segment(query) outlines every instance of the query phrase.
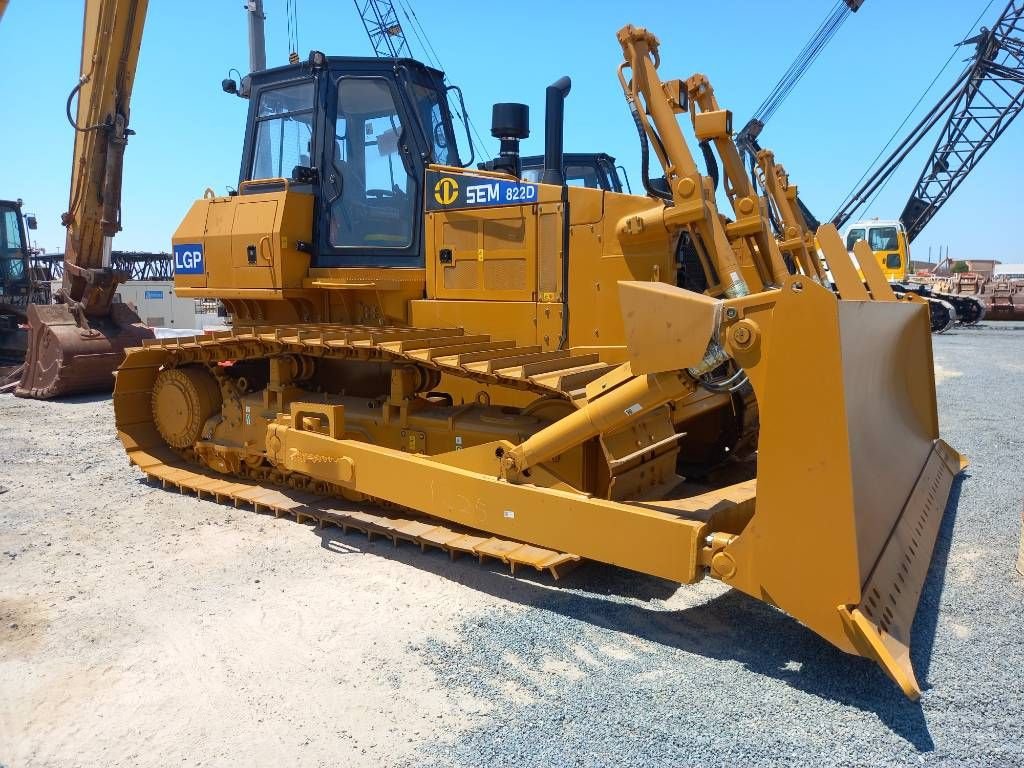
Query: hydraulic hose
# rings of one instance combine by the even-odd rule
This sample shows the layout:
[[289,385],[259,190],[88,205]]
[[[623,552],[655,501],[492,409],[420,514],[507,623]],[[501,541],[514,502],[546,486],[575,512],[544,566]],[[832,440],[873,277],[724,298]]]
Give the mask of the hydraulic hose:
[[699,147],[704,158],[707,174],[712,180],[714,190],[718,191],[720,176],[718,162],[711,148],[709,140],[699,141]]
[[649,156],[650,152],[648,138],[635,101],[627,95],[630,112],[638,132],[641,150],[641,173],[642,183],[646,192],[653,197],[668,201],[673,201],[671,193],[667,190],[659,190],[652,185],[649,175],[650,160]]

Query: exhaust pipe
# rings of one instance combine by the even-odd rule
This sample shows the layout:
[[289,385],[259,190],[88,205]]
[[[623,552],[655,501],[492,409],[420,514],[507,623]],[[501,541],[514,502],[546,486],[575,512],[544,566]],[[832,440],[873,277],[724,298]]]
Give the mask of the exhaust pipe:
[[563,171],[563,153],[564,101],[571,88],[571,78],[564,76],[546,88],[545,139],[544,167],[541,183],[563,186],[565,182]]

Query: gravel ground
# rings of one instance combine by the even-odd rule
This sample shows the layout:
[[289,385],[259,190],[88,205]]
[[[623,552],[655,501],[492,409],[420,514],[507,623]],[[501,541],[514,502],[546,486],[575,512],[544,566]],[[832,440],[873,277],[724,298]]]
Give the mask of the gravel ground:
[[107,398],[35,404],[0,395],[0,551],[0,766],[230,765],[463,766],[658,766],[764,764],[1024,764],[1024,694],[1021,681],[1024,630],[1024,579],[1014,572],[1022,511],[1024,329],[992,326],[935,337],[942,435],[973,461],[953,490],[915,626],[912,656],[925,692],[920,703],[909,703],[872,663],[840,653],[788,617],[710,581],[688,588],[595,564],[584,565],[557,586],[545,577],[511,578],[501,570],[326,531],[160,491],[129,469],[116,442]]

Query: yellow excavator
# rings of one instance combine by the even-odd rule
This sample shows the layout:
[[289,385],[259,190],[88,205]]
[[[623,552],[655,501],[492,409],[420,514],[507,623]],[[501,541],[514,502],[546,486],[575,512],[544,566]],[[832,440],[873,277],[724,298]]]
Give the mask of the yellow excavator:
[[[617,74],[640,137],[646,196],[567,186],[562,176],[563,105],[571,83],[564,77],[547,89],[543,183],[522,181],[518,146],[529,129],[526,105],[495,104],[491,132],[502,144],[491,172],[464,167],[441,72],[410,59],[332,58],[314,50],[305,61],[249,75],[249,107],[237,194],[207,194],[193,204],[173,237],[177,294],[223,301],[234,321],[233,329],[191,339],[147,340],[131,349],[115,375],[115,426],[132,463],[165,488],[415,544],[558,573],[585,558],[688,584],[710,576],[786,612],[843,651],[873,659],[911,698],[920,695],[909,654],[911,626],[953,478],[965,460],[939,438],[927,308],[919,303],[856,298],[837,272],[841,298],[823,286],[814,260],[787,268],[764,220],[765,203],[746,187],[732,194],[735,222],[720,215],[710,179],[699,173],[677,118],[696,95],[695,130],[728,156],[731,115],[710,98],[707,83],[660,79],[658,39],[643,28],[625,26],[617,33],[624,59]],[[145,1],[88,0],[85,63],[109,57],[134,70]],[[678,286],[677,241],[686,237],[705,276],[703,293]],[[109,10],[125,21],[97,48],[89,21]],[[649,179],[651,149],[665,177],[660,185]]]
[[[110,391],[113,370],[123,361],[124,350],[154,336],[128,304],[114,300],[118,285],[130,278],[128,274],[111,266],[112,237],[121,229],[121,190],[123,158],[129,136],[129,106],[146,7],[145,2],[122,0],[115,2],[86,2],[80,77],[67,100],[67,117],[75,132],[69,208],[61,217],[66,230],[63,285],[55,292],[53,304],[29,304],[27,310],[29,333],[24,367],[15,394],[22,397],[47,398],[94,391]],[[77,95],[77,111],[72,115],[72,105]]]

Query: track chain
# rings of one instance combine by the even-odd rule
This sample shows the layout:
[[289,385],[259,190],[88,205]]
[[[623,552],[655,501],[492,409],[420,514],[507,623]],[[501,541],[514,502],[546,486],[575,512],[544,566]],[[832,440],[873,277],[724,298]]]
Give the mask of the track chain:
[[583,398],[586,385],[616,367],[599,361],[596,355],[542,350],[448,328],[433,329],[328,325],[301,325],[244,327],[197,337],[146,340],[141,348],[129,349],[115,381],[114,404],[118,429],[131,461],[151,479],[184,492],[293,517],[300,522],[312,520],[319,524],[363,531],[370,537],[381,536],[394,542],[411,541],[423,549],[439,547],[452,555],[471,554],[479,559],[494,558],[506,563],[514,573],[520,565],[548,571],[556,578],[579,561],[580,557],[452,526],[401,511],[391,514],[377,506],[364,508],[329,495],[328,487],[304,477],[280,477],[247,469],[252,476],[223,476],[189,461],[188,451],[178,452],[163,443],[156,430],[148,403],[154,380],[161,369],[199,363],[207,365],[294,354],[323,358],[360,359],[408,363],[486,384],[506,386],[572,402]]

